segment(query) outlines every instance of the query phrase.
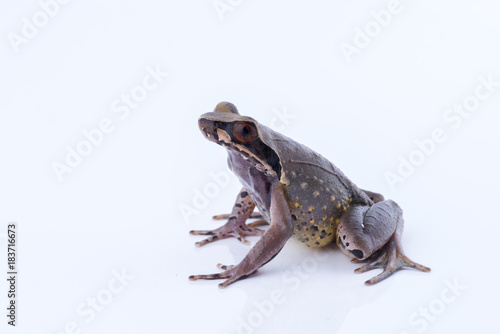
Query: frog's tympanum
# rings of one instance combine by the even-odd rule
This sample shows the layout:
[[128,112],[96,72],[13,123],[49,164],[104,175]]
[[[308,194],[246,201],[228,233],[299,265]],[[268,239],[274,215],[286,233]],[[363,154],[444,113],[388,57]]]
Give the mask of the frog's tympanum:
[[[310,149],[246,116],[240,115],[235,106],[227,102],[220,102],[213,111],[202,115],[199,119],[199,127],[205,138],[227,148],[229,166],[239,179],[243,186],[235,201],[231,214],[215,216],[214,219],[227,219],[227,223],[216,230],[189,232],[195,235],[211,236],[195,245],[200,246],[223,238],[234,237],[247,244],[246,236],[262,236],[240,263],[232,266],[218,265],[222,272],[214,274],[189,276],[190,280],[207,279],[226,279],[219,286],[224,287],[238,280],[248,277],[276,256],[291,236],[309,247],[322,247],[336,242],[341,251],[356,262],[368,262],[354,272],[362,273],[375,268],[382,268],[383,272],[367,281],[367,285],[378,283],[402,268],[408,267],[428,272],[429,268],[414,262],[404,255],[401,243],[403,227],[402,209],[393,200],[384,200],[383,195],[360,189],[329,161]],[[269,223],[268,229],[264,231],[255,227]],[[247,225],[248,218],[263,218]],[[256,206],[260,213],[253,213]]]

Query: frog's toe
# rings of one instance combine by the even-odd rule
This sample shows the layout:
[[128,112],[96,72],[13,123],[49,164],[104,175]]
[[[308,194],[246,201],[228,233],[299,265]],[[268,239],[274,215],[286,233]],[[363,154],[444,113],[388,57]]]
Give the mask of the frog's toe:
[[223,270],[229,270],[235,267],[233,266],[235,265],[224,265],[219,263],[218,265],[217,263],[217,268]]
[[[219,214],[221,215],[216,215],[211,218],[214,220],[221,220],[230,218],[231,215],[229,214]],[[262,217],[261,213],[257,212],[252,212],[249,217],[250,218],[262,218]]]
[[403,254],[398,254],[396,269],[397,270],[404,268],[410,268],[418,270],[424,272],[430,272],[431,270],[430,268],[415,262],[411,260]]
[[207,244],[217,240],[221,238],[220,234],[216,234],[216,230],[193,230],[189,232],[192,235],[209,235],[211,236],[199,242],[196,242],[195,245],[196,247],[200,247]]
[[218,214],[220,215],[215,215],[211,218],[214,220],[219,220],[228,219],[230,216],[230,214]]
[[201,279],[205,280],[224,279],[231,277],[233,269],[236,266],[232,265],[224,265],[219,263],[218,265],[217,263],[217,268],[223,270],[223,272],[214,274],[196,275],[192,275],[188,277],[189,280],[194,281]]
[[196,248],[197,247],[201,247],[207,244],[215,241],[220,239],[221,238],[217,235],[213,235],[201,241],[195,243]]
[[[374,260],[360,267],[355,270],[355,273],[363,273],[374,269],[381,268],[385,268],[385,264],[387,263],[386,253],[382,253]],[[361,261],[357,260],[360,261],[356,263],[367,262],[365,261]]]
[[244,237],[251,236],[261,236],[265,231],[260,229],[254,228],[249,226],[244,223],[239,225],[229,223],[214,230],[194,230],[190,231],[190,235],[208,235],[211,236],[199,242],[195,242],[195,246],[200,247],[217,240],[233,237],[237,239],[244,244],[250,245],[250,242]]
[[[366,285],[372,285],[377,283],[387,278],[396,272],[404,268],[411,268],[419,270],[425,272],[430,272],[431,269],[415,262],[403,255],[397,255],[397,259],[395,264],[390,263],[387,264],[382,273],[376,276],[365,282]],[[375,266],[367,270],[376,268],[380,268],[380,266]]]
[[249,227],[251,226],[245,225],[244,227],[239,229],[238,231],[235,231],[230,235],[236,238],[241,242],[246,245],[250,245],[251,243],[244,237],[249,236],[261,236],[263,235],[265,231],[260,229]]
[[225,272],[213,274],[199,275],[192,275],[188,277],[189,280],[194,281],[201,279],[205,280],[209,280],[222,279],[228,278],[232,275],[228,274],[228,271],[223,271]]
[[206,280],[227,279],[223,283],[219,284],[219,288],[224,288],[237,280],[243,278],[242,275],[236,275],[237,266],[233,265],[224,265],[219,263],[217,266],[218,269],[225,270],[220,273],[200,275],[192,275],[188,277],[189,280],[194,281],[202,279],[202,280]]
[[373,269],[382,268],[383,272],[376,276],[365,282],[366,285],[372,285],[380,282],[400,270],[406,268],[411,268],[426,272],[430,272],[431,269],[415,262],[406,257],[396,242],[389,242],[384,248],[380,255],[371,262],[355,270],[356,273],[363,273]]
[[192,235],[214,235],[214,230],[191,230],[189,233]]
[[262,219],[248,224],[246,225],[252,228],[258,227],[261,226],[266,226],[270,224],[264,219]]

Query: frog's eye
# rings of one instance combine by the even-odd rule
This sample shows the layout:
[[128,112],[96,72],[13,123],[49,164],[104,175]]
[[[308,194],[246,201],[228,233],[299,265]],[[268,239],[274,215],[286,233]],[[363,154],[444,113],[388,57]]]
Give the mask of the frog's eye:
[[240,122],[233,125],[233,137],[238,141],[242,143],[248,143],[252,141],[257,137],[257,133],[256,128],[252,125],[248,123],[244,122]]

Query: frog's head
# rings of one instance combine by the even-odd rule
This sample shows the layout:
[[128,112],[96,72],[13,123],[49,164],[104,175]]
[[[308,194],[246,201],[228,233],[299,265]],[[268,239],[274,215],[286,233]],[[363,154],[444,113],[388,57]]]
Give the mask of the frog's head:
[[239,155],[243,158],[251,163],[260,171],[268,175],[272,175],[277,176],[279,180],[281,176],[281,167],[279,158],[275,151],[267,144],[266,137],[271,130],[259,124],[257,121],[250,117],[240,115],[237,109],[232,103],[226,102],[221,102],[216,106],[214,111],[206,113],[200,116],[198,122],[200,130],[207,139],[216,143]]

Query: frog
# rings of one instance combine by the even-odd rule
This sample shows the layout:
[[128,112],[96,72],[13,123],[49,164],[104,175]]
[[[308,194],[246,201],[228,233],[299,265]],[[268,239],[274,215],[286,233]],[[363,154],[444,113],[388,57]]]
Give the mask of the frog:
[[[404,224],[403,211],[397,203],[378,193],[359,188],[331,162],[311,149],[239,112],[235,105],[229,102],[219,102],[213,111],[202,114],[198,120],[199,129],[205,138],[225,148],[228,154],[227,163],[242,185],[230,214],[216,215],[213,219],[228,221],[219,228],[210,230],[191,230],[189,234],[208,236],[204,240],[194,243],[198,247],[227,238],[235,238],[245,244],[250,244],[246,237],[255,236],[260,237],[240,263],[233,265],[216,264],[219,272],[212,274],[191,275],[188,280],[224,280],[218,287],[223,288],[237,281],[249,277],[275,257],[282,249],[288,240],[292,238],[309,247],[323,247],[334,244],[355,263],[364,263],[354,272],[362,273],[375,269],[382,269],[381,273],[366,281],[366,286],[381,282],[401,269],[410,268],[429,273],[430,268],[410,260],[404,253],[401,241]],[[249,219],[260,219],[247,224]],[[258,228],[265,225],[267,229]]]

